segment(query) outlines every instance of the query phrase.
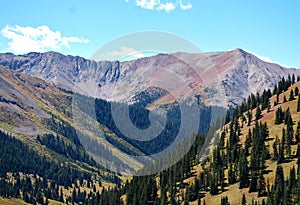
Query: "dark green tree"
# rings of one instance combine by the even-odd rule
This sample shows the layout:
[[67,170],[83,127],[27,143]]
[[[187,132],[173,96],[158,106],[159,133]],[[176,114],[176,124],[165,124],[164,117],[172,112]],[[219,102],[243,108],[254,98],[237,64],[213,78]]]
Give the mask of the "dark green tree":
[[266,191],[266,185],[264,177],[262,173],[261,173],[258,179],[258,185],[257,183],[258,188],[257,186],[258,193],[258,197],[265,196],[266,196],[267,192]]
[[252,118],[252,110],[249,111],[248,109],[247,116],[247,126],[250,126]]
[[243,195],[241,204],[243,205],[247,205],[247,203],[246,198],[244,193]]
[[241,150],[239,160],[239,179],[240,183],[239,188],[241,189],[249,186],[249,174],[248,163],[246,154],[245,150]]
[[275,124],[281,124],[284,120],[285,113],[283,111],[281,107],[278,107],[278,108],[275,114]]
[[294,96],[294,92],[292,88],[290,91],[289,97],[289,101],[291,101],[295,99]]
[[278,150],[279,142],[277,135],[276,138],[272,146],[273,148],[273,152],[274,152],[273,156],[273,160],[277,160],[279,156]]
[[221,197],[221,205],[230,205],[229,201],[227,196],[223,197]]
[[257,120],[257,121],[262,118],[262,115],[261,110],[259,105],[258,104],[256,111],[255,120]]
[[284,203],[284,197],[285,191],[284,189],[285,185],[284,178],[284,174],[282,166],[278,165],[276,169],[276,174],[274,183],[273,187],[272,194],[274,205],[280,205]]
[[285,160],[284,150],[285,146],[285,139],[286,133],[284,127],[282,130],[282,137],[281,142],[279,148],[279,152],[278,163],[283,163]]
[[299,90],[297,86],[295,89],[295,96],[298,96],[299,92]]

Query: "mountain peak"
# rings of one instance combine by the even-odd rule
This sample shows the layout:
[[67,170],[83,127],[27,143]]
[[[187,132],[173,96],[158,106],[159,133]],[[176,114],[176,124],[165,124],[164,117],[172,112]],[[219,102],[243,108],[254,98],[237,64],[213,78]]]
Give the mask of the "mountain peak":
[[[181,98],[191,98],[193,94],[206,96],[211,95],[211,103],[220,104],[225,100],[217,97],[220,92],[224,92],[227,98],[227,103],[238,104],[251,93],[259,92],[261,88],[270,89],[284,76],[291,74],[300,75],[300,70],[288,69],[273,63],[267,63],[255,56],[255,55],[240,48],[224,52],[194,53],[188,53],[178,52],[170,55],[166,54],[159,54],[155,56],[134,60],[127,62],[118,62],[102,61],[98,62],[77,56],[64,55],[56,52],[38,53],[31,53],[24,55],[17,56],[10,54],[0,54],[0,64],[28,75],[40,78],[46,81],[68,90],[73,90],[78,92],[85,88],[89,93],[81,93],[88,95],[105,99],[111,101],[126,101],[144,90],[163,76],[168,76],[168,72],[174,73],[181,77],[184,84],[188,86],[192,92],[182,89],[178,89],[178,95]],[[88,86],[85,83],[89,83],[89,90],[84,87],[81,89],[75,86]],[[206,73],[204,81],[198,76]]]
[[252,54],[240,48],[238,48],[228,51],[229,53],[233,53],[237,55],[248,56],[252,55]]

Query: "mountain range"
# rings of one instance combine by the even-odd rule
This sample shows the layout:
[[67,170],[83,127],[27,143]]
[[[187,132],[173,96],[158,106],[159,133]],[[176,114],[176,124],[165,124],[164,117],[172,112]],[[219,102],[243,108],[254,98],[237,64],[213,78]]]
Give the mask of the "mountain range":
[[[300,70],[294,69],[289,69],[274,63],[265,62],[254,55],[247,52],[241,49],[236,49],[225,52],[216,52],[195,54],[187,53],[161,54],[130,61],[122,62],[116,61],[112,62],[106,61],[97,62],[76,56],[66,56],[62,54],[54,52],[38,53],[31,53],[23,55],[16,55],[9,53],[0,54],[0,65],[7,67],[30,76],[36,77],[46,81],[64,89],[78,92],[82,94],[103,99],[110,101],[125,102],[129,103],[139,101],[136,96],[144,91],[150,92],[156,87],[160,87],[169,92],[161,96],[160,103],[166,103],[174,98],[184,100],[195,101],[197,96],[201,96],[203,101],[211,105],[221,105],[225,107],[229,105],[238,105],[251,93],[261,92],[264,89],[272,89],[277,82],[283,77],[294,74],[298,77]],[[156,102],[159,103],[158,98]]]
[[[120,175],[110,173],[106,168],[117,168],[101,166],[107,160],[115,162],[125,170],[136,170],[143,167],[143,162],[134,157],[144,155],[153,150],[154,146],[146,143],[144,147],[140,144],[123,136],[111,121],[111,116],[106,113],[110,108],[111,103],[122,104],[127,103],[133,106],[134,112],[130,118],[142,127],[149,124],[146,118],[149,110],[159,105],[171,106],[174,101],[181,102],[191,105],[197,103],[200,108],[210,105],[227,107],[240,105],[252,93],[260,93],[264,90],[273,89],[282,78],[289,79],[300,75],[300,70],[284,67],[277,64],[266,62],[240,48],[231,51],[194,54],[187,53],[162,54],[124,62],[95,61],[76,56],[67,56],[56,52],[36,53],[30,53],[23,55],[16,55],[9,53],[0,54],[0,130],[13,136],[40,155],[41,160],[46,159],[58,166],[50,167],[63,175],[69,169],[84,173],[78,180],[88,177],[91,184],[95,186],[96,191],[120,185]],[[76,110],[77,114],[83,117],[85,125],[91,129],[83,129],[74,122],[74,110],[72,110],[72,102],[76,93],[83,99],[83,108]],[[25,173],[34,174],[54,181],[61,186],[56,178],[48,178],[48,173],[36,173],[36,164],[29,164]],[[65,191],[61,191],[62,198],[59,200],[65,201],[70,195],[73,185],[77,179],[75,177],[65,185]],[[89,114],[90,102],[95,102],[99,107],[97,113],[100,117],[95,119]],[[80,136],[87,137],[92,148],[87,151],[80,140]],[[97,150],[105,154],[105,160],[97,158]],[[167,137],[157,143],[169,143]],[[175,117],[170,124],[177,125]],[[100,131],[95,137],[94,128]],[[210,125],[208,121],[204,130]],[[74,176],[79,175],[75,171]],[[101,186],[96,184],[102,182]]]

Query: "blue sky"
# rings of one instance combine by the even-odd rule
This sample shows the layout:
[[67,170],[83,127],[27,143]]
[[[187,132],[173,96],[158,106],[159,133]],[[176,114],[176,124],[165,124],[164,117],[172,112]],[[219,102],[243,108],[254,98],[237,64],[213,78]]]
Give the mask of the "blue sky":
[[277,0],[272,1],[250,0],[237,1],[229,0],[164,0],[106,0],[59,0],[29,0],[25,1],[11,0],[1,2],[0,23],[0,52],[13,52],[17,54],[33,51],[46,51],[53,50],[67,54],[89,57],[100,47],[114,39],[125,34],[141,31],[149,30],[166,31],[183,37],[194,43],[203,51],[225,51],[235,48],[241,48],[255,53],[260,56],[267,57],[273,61],[289,67],[295,67],[300,68],[300,1],[296,0],[287,1]]

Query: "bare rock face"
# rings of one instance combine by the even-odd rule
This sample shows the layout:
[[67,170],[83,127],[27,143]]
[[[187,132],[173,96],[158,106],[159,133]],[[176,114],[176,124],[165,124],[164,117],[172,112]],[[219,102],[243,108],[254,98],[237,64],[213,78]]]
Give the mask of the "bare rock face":
[[50,117],[48,113],[41,109],[37,103],[38,101],[43,102],[50,104],[43,92],[51,93],[55,90],[48,88],[46,84],[41,80],[37,78],[29,77],[23,74],[18,73],[12,70],[0,66],[0,121],[4,127],[14,129],[24,134],[31,135],[35,135],[40,133],[44,131],[44,130],[37,126],[34,121],[30,116],[34,115],[37,118],[46,118]]
[[76,91],[90,96],[102,98],[111,101],[127,102],[138,101],[138,94],[152,87],[162,87],[164,90],[173,92],[162,97],[160,101],[168,101],[172,98],[187,100],[196,100],[198,96],[202,96],[210,104],[227,106],[230,105],[237,105],[251,93],[261,92],[265,89],[273,89],[274,85],[283,77],[294,74],[296,76],[300,75],[300,70],[294,69],[288,69],[276,64],[265,62],[255,56],[240,49],[236,49],[228,52],[219,52],[195,54],[185,53],[163,54],[126,62],[111,62],[105,61],[97,62],[76,56],[66,56],[59,53],[52,52],[40,53],[32,53],[17,56],[9,53],[4,54],[0,54],[0,64],[25,74],[39,78],[63,88]]

